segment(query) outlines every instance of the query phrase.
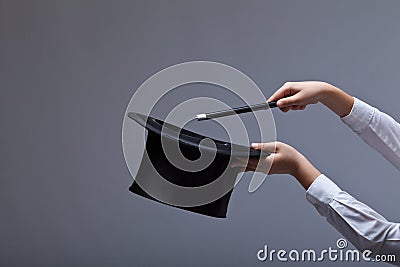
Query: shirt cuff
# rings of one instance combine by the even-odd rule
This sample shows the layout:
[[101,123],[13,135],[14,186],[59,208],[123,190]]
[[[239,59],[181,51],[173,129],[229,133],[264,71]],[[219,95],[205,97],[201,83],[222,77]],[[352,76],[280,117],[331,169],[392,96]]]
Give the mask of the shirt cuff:
[[354,103],[351,112],[346,116],[341,118],[341,120],[355,132],[358,134],[362,132],[370,123],[373,117],[375,112],[375,108],[360,100],[354,97]]
[[328,210],[329,205],[335,196],[339,194],[342,190],[332,181],[327,177],[322,174],[317,177],[315,181],[311,184],[306,193],[306,198],[317,210],[322,216],[326,217]]

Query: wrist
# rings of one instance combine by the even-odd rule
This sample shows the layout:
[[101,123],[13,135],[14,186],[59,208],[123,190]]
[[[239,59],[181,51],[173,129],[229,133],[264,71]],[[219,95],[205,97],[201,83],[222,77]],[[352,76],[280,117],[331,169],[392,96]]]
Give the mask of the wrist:
[[299,153],[300,154],[297,160],[296,161],[294,170],[292,174],[303,187],[307,190],[312,183],[314,182],[317,177],[321,175],[321,172],[312,165],[304,156]]
[[346,93],[342,90],[337,87],[334,86],[326,83],[326,85],[323,90],[323,92],[321,95],[320,102],[323,104],[335,113],[340,117],[344,117],[350,113],[354,103],[354,101],[353,97]]
[[319,95],[319,99],[318,99],[322,104],[326,105],[334,101],[338,94],[340,90],[340,89],[328,83],[324,82],[322,82],[321,89],[321,91]]

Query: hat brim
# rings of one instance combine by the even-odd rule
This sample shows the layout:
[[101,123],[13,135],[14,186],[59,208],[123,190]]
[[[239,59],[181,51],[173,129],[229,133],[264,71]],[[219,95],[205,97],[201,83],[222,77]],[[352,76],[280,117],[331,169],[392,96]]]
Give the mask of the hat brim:
[[[172,139],[189,146],[206,151],[234,157],[251,157],[270,156],[269,152],[257,150],[244,146],[223,141],[205,136],[176,126],[162,121],[158,119],[138,113],[130,112],[127,116],[132,119],[144,127],[148,130],[161,136],[164,138]],[[215,146],[210,145],[210,142],[202,143],[200,142],[206,138],[212,140]]]

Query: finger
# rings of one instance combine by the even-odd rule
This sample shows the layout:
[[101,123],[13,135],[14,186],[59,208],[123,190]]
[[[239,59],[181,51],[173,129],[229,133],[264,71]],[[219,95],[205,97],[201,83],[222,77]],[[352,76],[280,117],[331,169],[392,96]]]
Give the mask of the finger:
[[241,172],[253,171],[254,167],[252,166],[247,166],[247,164],[235,163],[237,164],[232,164],[231,163],[230,168],[238,168],[238,172],[240,173]]
[[235,163],[240,163],[247,162],[248,161],[246,157],[239,157],[235,158],[234,164]]
[[271,173],[271,168],[274,158],[276,154],[272,154],[262,159],[262,162],[257,159],[254,159],[250,158],[247,162],[247,158],[237,158],[237,160],[234,165],[235,166],[239,168],[238,172],[256,172]]
[[238,173],[242,172],[246,172],[247,167],[243,167],[239,166],[234,167],[230,166],[230,168],[238,168],[237,172],[238,170]]
[[302,110],[300,109],[304,106],[301,105],[298,105],[290,107],[292,111],[293,110]]
[[242,172],[255,172],[256,171],[256,167],[252,166],[249,166],[245,168]]
[[245,167],[246,165],[246,164],[236,161],[232,163],[228,166],[231,168],[241,167]]
[[286,108],[280,108],[281,111],[285,113],[286,113],[292,108],[288,107],[284,107]]
[[260,163],[259,160],[253,159],[249,159],[249,161],[246,161],[242,162],[242,168],[246,169],[244,170],[247,171],[256,171],[259,167]]
[[270,171],[275,154],[271,154],[271,155],[267,157],[262,159],[262,161],[258,161],[256,160],[252,162],[249,162],[248,166],[246,167],[246,171],[260,172],[268,174],[267,173]]
[[246,158],[234,158],[230,164],[228,165],[231,167],[245,167],[247,166],[247,162]]
[[274,102],[284,97],[289,95],[290,93],[290,88],[285,84],[280,88],[271,96],[270,97],[267,101],[270,102]]
[[281,108],[297,106],[297,105],[301,105],[301,99],[300,94],[296,93],[298,94],[292,95],[292,96],[280,99],[277,102],[277,106]]
[[306,107],[306,105],[301,105],[299,109],[300,110],[304,110]]
[[286,82],[268,99],[268,102],[278,101],[279,99],[291,96],[297,93],[299,91],[295,88],[297,84],[296,82]]
[[267,143],[252,143],[251,146],[254,149],[261,150],[265,152],[275,153],[276,151],[276,143],[274,142],[271,142]]
[[251,165],[257,165],[259,160],[258,161],[258,157],[257,159],[252,158],[248,158],[242,157],[244,158],[237,158],[237,162],[234,162],[237,164],[242,166]]
[[258,162],[259,161],[247,161],[246,158],[242,158],[238,159],[238,157],[234,162],[230,164],[230,168],[239,168],[239,172],[253,171],[257,168]]

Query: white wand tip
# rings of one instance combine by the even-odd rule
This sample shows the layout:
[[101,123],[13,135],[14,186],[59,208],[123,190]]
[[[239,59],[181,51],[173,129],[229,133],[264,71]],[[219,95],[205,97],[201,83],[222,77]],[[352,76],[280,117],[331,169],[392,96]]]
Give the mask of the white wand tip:
[[197,116],[196,114],[196,119],[199,120],[203,120],[207,119],[207,118],[206,114],[198,114]]

